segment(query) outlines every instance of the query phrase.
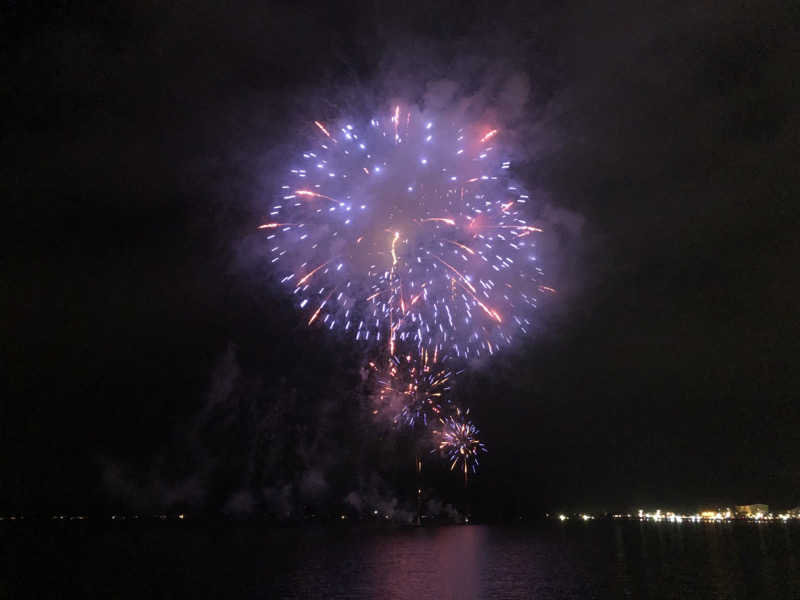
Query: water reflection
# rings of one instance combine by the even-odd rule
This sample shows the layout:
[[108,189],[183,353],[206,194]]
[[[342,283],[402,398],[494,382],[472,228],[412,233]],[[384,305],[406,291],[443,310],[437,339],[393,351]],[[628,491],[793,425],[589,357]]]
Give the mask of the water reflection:
[[416,529],[394,536],[373,538],[370,550],[374,561],[370,570],[371,583],[366,587],[382,598],[415,599],[430,598],[453,599],[478,597],[482,570],[486,563],[485,558],[487,529],[483,527],[469,526],[456,526],[431,529]]
[[108,597],[137,599],[150,597],[199,598],[407,599],[411,600],[492,598],[545,600],[598,598],[701,599],[800,598],[800,564],[796,540],[800,524],[764,523],[624,523],[599,521],[588,523],[545,523],[529,528],[463,526],[374,530],[355,526],[296,529],[276,529],[252,523],[171,527],[134,525],[97,531],[17,528],[0,532],[13,552],[0,555],[14,560],[0,561],[0,597]]
[[487,598],[537,598],[545,600],[556,598],[797,598],[800,586],[790,527],[779,525],[610,523],[598,522],[589,524],[578,523],[526,529],[468,526],[393,530],[332,536],[302,546],[303,550],[296,558],[304,564],[284,581],[279,597],[315,598],[458,599]]

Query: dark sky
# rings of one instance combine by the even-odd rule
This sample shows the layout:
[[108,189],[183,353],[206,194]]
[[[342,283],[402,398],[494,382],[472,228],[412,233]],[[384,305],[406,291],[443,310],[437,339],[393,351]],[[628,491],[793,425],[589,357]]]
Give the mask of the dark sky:
[[[409,439],[372,431],[360,412],[366,392],[358,370],[362,357],[344,341],[305,329],[253,254],[252,234],[277,171],[310,120],[378,110],[394,97],[418,101],[445,78],[489,107],[503,106],[514,81],[528,84],[508,117],[519,140],[517,175],[546,202],[557,226],[552,275],[562,293],[529,343],[464,373],[457,394],[471,407],[490,448],[474,486],[475,504],[491,515],[556,506],[609,507],[658,502],[691,508],[702,502],[800,504],[800,342],[798,208],[800,15],[786,3],[613,3],[452,2],[331,4],[328,8],[299,3],[41,3],[39,9],[9,4],[2,19],[3,130],[2,195],[6,200],[0,274],[2,399],[0,403],[0,512],[188,506],[213,511],[338,506],[354,490],[361,498],[404,497]],[[431,496],[451,499],[446,475],[431,466]]]

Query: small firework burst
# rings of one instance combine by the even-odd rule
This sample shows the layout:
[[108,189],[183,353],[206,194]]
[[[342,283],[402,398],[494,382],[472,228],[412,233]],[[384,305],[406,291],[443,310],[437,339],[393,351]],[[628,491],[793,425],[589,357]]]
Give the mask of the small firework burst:
[[454,414],[444,418],[440,418],[441,429],[433,432],[439,441],[438,450],[444,452],[449,458],[451,471],[458,467],[463,470],[465,485],[467,481],[469,469],[475,474],[479,463],[478,455],[486,451],[484,444],[478,438],[479,430],[469,419],[469,409],[463,412],[457,408]]
[[446,397],[454,372],[447,368],[434,357],[430,356],[425,351],[419,359],[411,354],[396,354],[390,357],[384,370],[379,370],[372,364],[375,369],[379,371],[375,414],[385,414],[390,416],[395,424],[403,424],[412,428],[418,425],[425,427],[443,414],[443,407],[448,401]]

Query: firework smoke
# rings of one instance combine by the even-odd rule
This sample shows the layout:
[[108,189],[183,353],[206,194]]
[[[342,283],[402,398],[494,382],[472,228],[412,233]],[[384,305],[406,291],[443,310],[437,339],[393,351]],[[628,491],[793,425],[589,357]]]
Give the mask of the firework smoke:
[[466,482],[468,470],[477,468],[477,455],[486,449],[476,438],[477,429],[446,395],[454,373],[444,365],[444,356],[463,361],[493,354],[533,328],[532,317],[541,295],[556,293],[545,281],[537,258],[536,235],[543,230],[527,217],[530,196],[510,175],[509,150],[503,146],[503,132],[491,124],[472,124],[445,117],[437,118],[397,104],[389,115],[366,122],[313,123],[313,140],[301,157],[294,160],[279,198],[270,206],[268,220],[261,224],[271,263],[299,309],[307,312],[307,324],[345,333],[380,356],[381,366],[369,362],[378,375],[375,414],[388,415],[395,424],[427,428],[430,422],[440,421],[439,448],[449,454],[452,469],[462,463]]

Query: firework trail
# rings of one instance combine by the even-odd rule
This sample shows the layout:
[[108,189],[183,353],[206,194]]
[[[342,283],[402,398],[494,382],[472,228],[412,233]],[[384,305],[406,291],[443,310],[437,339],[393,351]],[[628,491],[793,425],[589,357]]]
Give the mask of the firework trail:
[[479,464],[478,457],[479,453],[485,452],[485,445],[478,439],[479,429],[468,419],[469,409],[463,412],[457,408],[455,414],[448,417],[440,419],[441,429],[433,431],[434,436],[439,439],[438,449],[447,455],[451,464],[450,469],[454,470],[457,466],[463,471],[466,486],[469,470],[475,473]]
[[537,263],[534,234],[541,230],[524,218],[529,196],[509,176],[510,163],[503,158],[502,133],[494,128],[423,119],[418,112],[396,107],[386,119],[374,119],[362,126],[345,123],[337,126],[316,121],[310,128],[316,138],[292,167],[279,199],[270,206],[269,219],[261,225],[271,262],[298,307],[308,313],[307,324],[343,332],[364,343],[386,348],[393,357],[398,346],[416,345],[415,356],[448,354],[465,360],[492,354],[532,328],[532,315],[540,295],[555,291],[542,284],[542,272]]

